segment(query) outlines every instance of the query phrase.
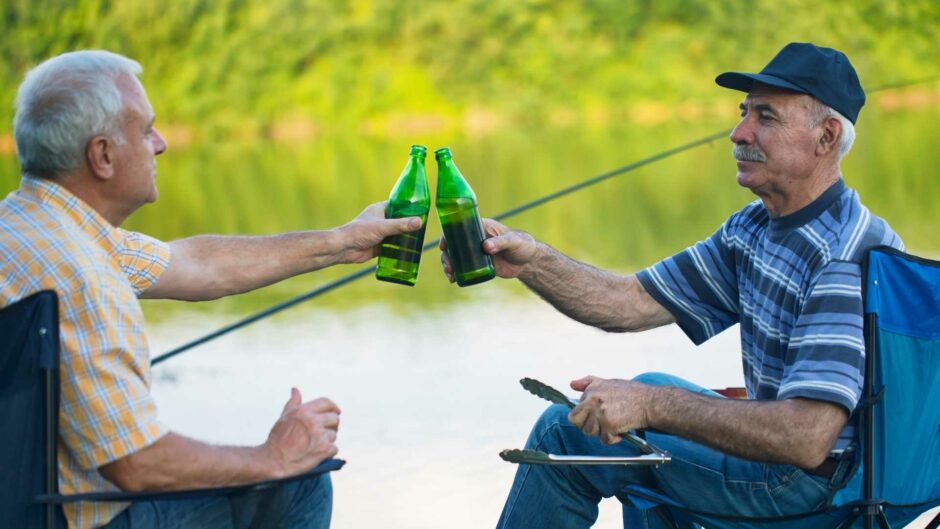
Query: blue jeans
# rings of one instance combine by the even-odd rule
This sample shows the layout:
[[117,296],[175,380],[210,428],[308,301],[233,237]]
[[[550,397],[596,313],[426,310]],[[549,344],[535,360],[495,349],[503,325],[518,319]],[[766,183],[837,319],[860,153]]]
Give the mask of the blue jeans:
[[258,491],[206,498],[155,502],[151,501],[135,502],[104,527],[110,529],[270,529],[327,529],[330,524],[332,504],[332,485],[328,474],[323,474],[315,478],[287,483]]
[[[807,473],[795,466],[761,463],[734,457],[677,436],[647,432],[645,436],[648,441],[673,456],[671,462],[656,468],[648,466],[520,465],[498,524],[498,528],[587,528],[593,525],[598,515],[598,503],[604,498],[615,496],[628,484],[636,484],[667,496],[690,508],[715,513],[744,516],[767,516],[808,511],[825,504],[834,487],[830,479]],[[586,436],[567,419],[569,408],[554,404],[546,410],[536,423],[526,444],[526,448],[558,454],[620,456],[639,455],[633,445],[625,442],[606,446],[596,437]],[[639,376],[635,380],[648,384],[677,386],[696,393],[717,394],[671,375],[652,373]],[[660,527],[647,512],[624,505],[624,525],[626,529]]]

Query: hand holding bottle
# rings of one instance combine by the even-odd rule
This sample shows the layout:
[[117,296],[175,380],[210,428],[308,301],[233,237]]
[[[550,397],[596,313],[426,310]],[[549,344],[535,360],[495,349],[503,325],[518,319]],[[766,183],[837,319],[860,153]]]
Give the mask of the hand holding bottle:
[[[525,266],[536,258],[538,251],[538,242],[529,234],[520,230],[513,230],[494,220],[486,218],[482,220],[486,237],[482,246],[485,253],[491,255],[498,276],[509,279],[517,277],[524,270]],[[446,240],[442,239],[440,244],[442,268],[451,282],[455,281],[453,270],[447,250]]]
[[337,261],[341,263],[361,263],[369,260],[378,255],[380,242],[387,237],[415,231],[421,228],[422,222],[421,217],[410,217],[394,219],[385,219],[385,213],[387,202],[383,201],[366,207],[355,219],[335,229],[338,247]]

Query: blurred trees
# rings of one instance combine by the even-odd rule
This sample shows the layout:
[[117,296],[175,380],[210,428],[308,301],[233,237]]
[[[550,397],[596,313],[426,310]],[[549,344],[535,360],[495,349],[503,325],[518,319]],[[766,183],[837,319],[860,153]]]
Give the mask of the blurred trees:
[[645,108],[680,119],[695,119],[710,103],[726,96],[711,81],[722,70],[758,70],[788,41],[809,41],[845,50],[868,86],[940,73],[937,38],[940,27],[940,2],[861,0],[820,3],[803,0],[766,2],[727,0],[586,0],[582,2],[555,2],[548,0],[464,0],[460,2],[400,0],[176,0],[167,3],[137,0],[3,0],[0,11],[0,133],[10,132],[15,90],[27,68],[59,52],[85,48],[106,48],[139,60],[145,68],[144,81],[161,121],[185,127],[197,139],[267,136],[294,127],[326,131],[373,126],[381,132],[399,126],[461,126],[472,116],[513,123],[643,121]]

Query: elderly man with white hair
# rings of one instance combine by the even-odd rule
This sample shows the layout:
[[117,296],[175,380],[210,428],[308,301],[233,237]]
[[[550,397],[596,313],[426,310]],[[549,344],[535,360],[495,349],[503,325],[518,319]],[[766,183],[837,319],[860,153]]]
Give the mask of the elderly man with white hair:
[[[291,276],[342,263],[359,263],[374,257],[382,238],[420,228],[420,218],[384,219],[384,203],[370,205],[352,221],[335,229],[253,237],[199,236],[167,243],[119,227],[139,207],[158,199],[155,158],[168,148],[154,124],[155,116],[138,76],[143,69],[136,61],[105,51],[80,51],[53,57],[28,72],[17,94],[14,133],[22,174],[21,187],[0,202],[0,308],[45,289],[58,292],[62,352],[58,458],[61,493],[75,493],[105,490],[151,491],[224,486],[301,474],[337,453],[336,440],[340,409],[326,397],[304,402],[296,388],[263,444],[243,447],[209,445],[173,432],[160,421],[150,391],[150,356],[138,297],[206,300],[256,289]],[[65,514],[72,529],[99,527],[170,528],[256,527],[262,521],[281,528],[328,528],[333,496],[328,476],[256,492],[223,498],[125,504],[86,503],[65,505]]]
[[[516,278],[570,318],[611,332],[633,332],[676,323],[697,345],[739,322],[747,400],[728,399],[673,376],[652,372],[627,381],[586,376],[572,381],[571,388],[584,393],[576,409],[553,405],[537,421],[526,447],[556,454],[638,456],[635,446],[622,440],[622,433],[644,430],[648,441],[671,454],[671,463],[655,468],[636,466],[520,466],[498,527],[587,528],[595,522],[599,500],[619,494],[628,485],[642,486],[697,511],[744,517],[759,517],[804,512],[824,504],[855,470],[856,425],[850,417],[862,394],[864,350],[860,263],[867,249],[882,244],[901,249],[902,242],[885,221],[872,215],[843,180],[839,163],[854,141],[854,123],[866,98],[854,69],[842,52],[805,43],[792,43],[783,48],[759,74],[728,72],[715,78],[719,85],[748,93],[740,105],[741,120],[731,134],[738,184],[751,190],[759,198],[734,214],[709,238],[634,275],[617,275],[573,260],[526,234],[488,220],[484,250],[494,256],[498,276]],[[627,527],[648,527],[638,512],[626,508],[624,517]],[[452,271],[445,252],[442,256],[445,273]]]

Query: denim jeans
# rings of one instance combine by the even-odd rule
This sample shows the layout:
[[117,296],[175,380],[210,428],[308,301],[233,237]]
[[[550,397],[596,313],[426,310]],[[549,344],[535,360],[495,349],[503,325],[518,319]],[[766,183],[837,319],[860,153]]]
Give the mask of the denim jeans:
[[[807,473],[795,466],[761,463],[730,456],[706,446],[669,434],[646,432],[646,440],[671,454],[672,461],[657,468],[648,466],[520,465],[498,524],[498,528],[587,528],[593,525],[598,515],[598,503],[604,498],[615,496],[628,484],[640,485],[674,499],[690,508],[708,512],[742,516],[766,516],[807,511],[826,504],[833,486],[830,479]],[[596,437],[588,437],[567,420],[569,408],[554,404],[546,410],[536,423],[526,444],[526,448],[558,454],[620,456],[639,455],[633,445],[625,442],[606,446]],[[649,373],[634,379],[647,384],[676,386],[698,393],[718,395],[672,375]],[[647,513],[624,505],[624,529],[660,527]]]
[[104,527],[108,529],[191,529],[327,529],[330,524],[332,501],[332,486],[328,473],[315,478],[287,483],[258,491],[207,498],[153,502],[149,501],[135,502]]

